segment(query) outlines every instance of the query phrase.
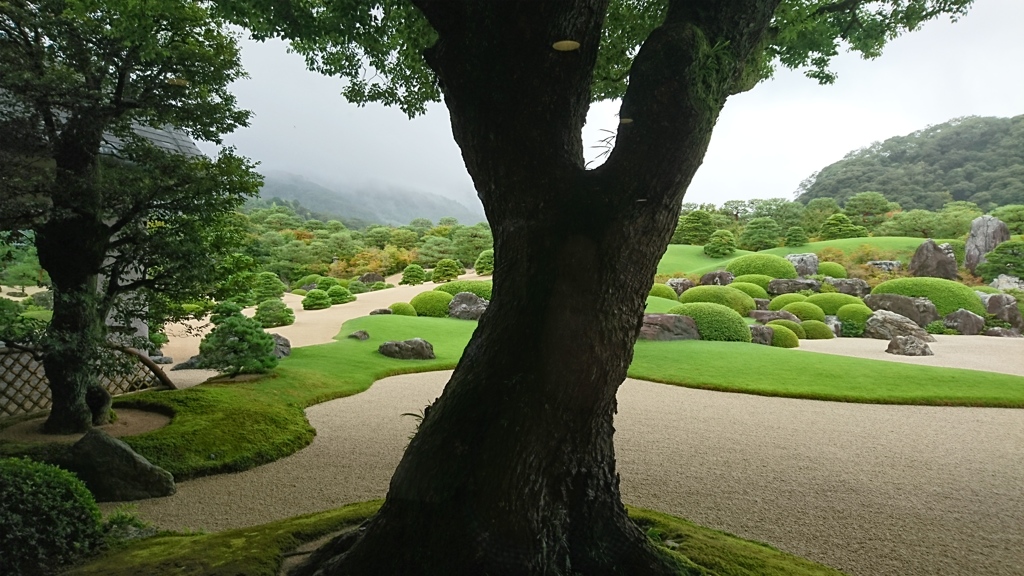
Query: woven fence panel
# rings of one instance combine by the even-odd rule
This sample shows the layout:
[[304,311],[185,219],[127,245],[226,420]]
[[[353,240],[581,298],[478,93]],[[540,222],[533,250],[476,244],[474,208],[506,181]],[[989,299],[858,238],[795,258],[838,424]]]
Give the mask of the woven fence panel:
[[[42,363],[35,359],[31,353],[4,348],[0,348],[0,418],[48,410],[51,405],[50,391]],[[100,383],[114,396],[149,388],[158,387],[160,384],[155,375],[143,364],[129,355],[134,361],[131,373],[100,376]]]

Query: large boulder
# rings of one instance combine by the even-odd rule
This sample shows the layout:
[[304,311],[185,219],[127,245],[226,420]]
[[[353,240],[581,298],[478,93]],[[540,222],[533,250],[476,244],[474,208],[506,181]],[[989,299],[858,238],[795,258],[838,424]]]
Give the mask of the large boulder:
[[923,327],[932,322],[941,319],[934,304],[928,298],[918,298],[894,294],[869,294],[863,298],[866,305],[873,310],[886,310],[911,319],[919,326]]
[[150,463],[147,459],[136,453],[125,443],[96,428],[91,428],[71,449],[67,467],[82,479],[99,502],[136,500],[173,495],[176,489],[172,475],[167,471]]
[[716,270],[718,271],[709,272],[703,275],[700,279],[700,285],[727,285],[731,283],[735,277],[733,273],[723,270]]
[[1024,290],[1024,281],[1017,277],[1011,275],[1001,274],[993,280],[989,285],[994,288],[1001,290],[1015,289],[1020,290]]
[[927,239],[914,253],[909,266],[909,273],[916,277],[934,277],[952,280],[957,280],[957,266],[955,258],[952,254],[944,250],[931,239]]
[[913,356],[930,356],[934,355],[927,343],[913,336],[895,336],[889,343],[886,352],[894,355]]
[[965,266],[974,274],[976,267],[985,260],[984,255],[992,251],[998,245],[1010,239],[1010,233],[1008,227],[999,219],[989,215],[983,215],[973,220],[965,245]]
[[392,310],[388,308],[378,308],[380,309],[375,309],[369,312],[369,315],[389,315],[394,314]]
[[466,292],[460,292],[455,295],[449,304],[449,317],[465,320],[479,320],[482,315],[486,310],[489,304],[488,300],[482,298],[472,293]]
[[391,341],[385,342],[379,346],[378,350],[382,355],[398,359],[433,359],[436,357],[434,353],[432,345],[428,342],[420,338],[415,338],[403,341]]
[[175,365],[170,368],[171,371],[194,369],[199,369],[201,361],[201,356],[197,354],[191,357],[187,360],[183,362],[179,363]]
[[747,315],[763,325],[773,320],[789,320],[798,323],[802,321],[793,313],[783,310],[774,311],[766,310],[752,310]]
[[902,269],[902,264],[900,261],[892,260],[876,260],[866,262],[866,265],[876,268],[885,272],[892,273]]
[[891,340],[897,336],[913,336],[925,342],[935,342],[934,338],[912,320],[899,314],[883,309],[878,309],[868,319],[865,326],[864,337],[887,340]]
[[645,314],[643,318],[643,324],[640,331],[639,338],[645,340],[665,341],[684,340],[699,340],[700,336],[695,321],[690,317],[671,314]]
[[374,283],[379,282],[384,282],[385,278],[381,275],[377,273],[366,273],[358,277],[359,281],[368,286]]
[[280,334],[272,333],[271,335],[274,341],[274,349],[273,353],[276,358],[280,359],[289,356],[291,352],[291,345],[289,340]]
[[982,334],[986,336],[1002,337],[1021,338],[1021,334],[1015,330],[1001,327],[993,327],[988,329]]
[[820,282],[810,279],[772,279],[769,283],[767,292],[774,296],[782,294],[799,292],[802,290],[811,290],[815,292],[820,291]]
[[1019,332],[1024,331],[1024,318],[1021,313],[1016,298],[1008,294],[979,294],[986,308],[987,313],[991,314],[998,320],[1009,323],[1011,327]]
[[871,293],[871,287],[865,280],[853,278],[840,279],[838,278],[827,278],[826,282],[834,287],[837,292],[862,298]]
[[363,330],[358,330],[348,335],[347,338],[353,339],[361,341],[367,341],[370,337],[367,331]]
[[665,282],[669,286],[676,292],[677,296],[694,286],[693,282],[686,278],[670,278]]
[[752,343],[771,346],[774,335],[774,329],[770,326],[756,324],[750,326],[752,341]]
[[771,300],[766,298],[754,298],[755,305],[755,309],[760,310],[768,310]]
[[842,323],[836,315],[826,315],[825,319],[825,323],[832,331],[835,337],[840,337],[841,335]]
[[791,262],[796,269],[798,276],[805,277],[817,274],[819,262],[817,255],[813,253],[803,253],[799,254],[789,254],[784,257]]
[[985,319],[977,314],[961,308],[945,316],[943,320],[945,327],[954,329],[962,335],[978,335],[985,329]]

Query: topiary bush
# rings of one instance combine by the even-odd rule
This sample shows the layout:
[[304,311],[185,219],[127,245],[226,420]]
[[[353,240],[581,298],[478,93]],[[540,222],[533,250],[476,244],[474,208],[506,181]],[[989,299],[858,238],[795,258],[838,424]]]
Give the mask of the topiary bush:
[[448,306],[454,296],[445,292],[436,291],[431,291],[423,292],[413,297],[410,303],[416,312],[417,316],[437,317],[441,318],[448,317]]
[[283,295],[286,287],[277,275],[271,272],[260,272],[255,278],[252,291],[256,302],[262,302],[270,299],[279,298]]
[[415,309],[411,304],[404,302],[397,302],[392,304],[388,307],[394,315],[413,316],[417,316],[417,313]]
[[383,290],[388,288],[392,288],[395,286],[382,281],[377,281],[370,285],[369,288],[370,292]]
[[81,480],[71,473],[54,466],[25,459],[0,459],[0,562],[0,574],[10,575],[55,573],[60,568],[97,550],[102,544],[101,515],[93,496]]
[[472,293],[479,297],[489,301],[491,298],[493,285],[490,281],[470,280],[457,280],[437,286],[434,290],[447,293],[453,296],[461,292],[467,292]]
[[410,264],[404,269],[402,277],[399,284],[404,285],[419,285],[424,283],[426,279],[426,275],[422,266],[418,264]]
[[742,291],[753,298],[768,299],[769,296],[766,290],[756,284],[744,282],[736,282],[735,280],[729,284],[728,287]]
[[794,226],[787,229],[785,236],[785,246],[790,247],[794,247],[806,245],[808,241],[808,237],[804,228],[798,226]]
[[756,305],[752,297],[741,291],[728,286],[710,285],[696,286],[685,291],[679,297],[680,303],[708,302],[727,306],[742,316],[746,316],[751,310],[755,309]]
[[295,289],[290,292],[294,295],[299,296],[306,296],[308,292],[304,289],[298,288],[299,289]]
[[736,276],[733,280],[733,283],[740,282],[755,284],[767,291],[770,282],[773,278],[769,276],[761,274],[745,274]]
[[848,277],[846,269],[841,264],[834,262],[819,262],[817,273],[824,276],[828,276],[834,278],[846,278]]
[[786,305],[781,309],[796,315],[801,321],[810,320],[816,320],[822,322],[825,320],[825,313],[821,308],[812,303],[805,301],[803,302],[794,302]]
[[236,314],[222,318],[219,322],[214,319],[215,328],[200,341],[200,367],[220,370],[231,376],[243,373],[265,373],[277,365],[278,361],[274,354],[275,342],[256,320]]
[[336,284],[326,291],[332,305],[337,304],[342,304],[355,301],[356,297],[346,288]]
[[331,287],[340,285],[340,282],[337,278],[321,276],[316,283],[316,288],[325,291],[329,290]]
[[703,245],[703,252],[708,256],[712,258],[722,258],[733,254],[736,250],[736,241],[734,236],[729,230],[716,230],[711,236],[707,243]]
[[493,249],[488,249],[480,253],[474,264],[474,270],[479,275],[489,275],[493,274],[494,268],[494,253]]
[[313,289],[306,294],[302,301],[303,310],[315,310],[329,308],[332,304],[330,297],[327,291],[318,289]]
[[657,297],[677,301],[678,299],[675,290],[666,284],[656,283],[650,288],[649,296]]
[[799,338],[797,334],[785,326],[778,324],[771,325],[773,332],[771,346],[783,348],[795,348],[799,347]]
[[777,326],[781,326],[791,331],[800,339],[806,339],[806,333],[803,329],[800,323],[795,322],[783,319],[771,320],[766,324],[773,327]]
[[369,289],[366,284],[358,280],[353,280],[349,282],[348,289],[351,294],[357,294],[369,292]]
[[805,320],[799,325],[804,329],[807,339],[833,339],[835,335],[831,328],[823,322],[820,322],[816,320]]
[[667,313],[687,316],[693,319],[697,326],[698,332],[703,340],[722,341],[751,342],[751,332],[742,316],[730,307],[710,302],[695,302],[678,305],[670,309]]
[[807,296],[797,293],[788,293],[779,295],[772,299],[769,304],[768,309],[772,311],[782,310],[784,306],[796,302],[802,302],[807,300]]
[[919,277],[915,278],[900,278],[886,281],[876,286],[871,292],[881,294],[888,293],[914,297],[926,297],[934,304],[939,315],[943,317],[961,308],[968,310],[984,317],[986,311],[979,297],[972,288],[954,281],[938,278]]
[[457,279],[459,275],[463,273],[462,267],[455,260],[446,258],[439,261],[433,270],[432,281],[436,283],[445,283]]
[[867,319],[873,315],[873,311],[869,307],[862,303],[852,303],[840,307],[837,311],[836,315],[842,324],[841,331],[842,335],[846,337],[859,337],[863,334]]
[[771,254],[749,254],[737,258],[726,263],[726,270],[737,276],[749,274],[755,274],[766,275],[772,278],[792,279],[797,277],[797,273],[793,264],[785,258]]
[[263,328],[267,328],[291,325],[295,322],[294,311],[278,298],[271,298],[259,303],[253,319],[260,324]]
[[836,292],[832,293],[823,293],[815,294],[806,298],[806,302],[816,305],[827,315],[836,315],[838,311],[842,306],[850,304],[864,304],[861,299],[851,295]]

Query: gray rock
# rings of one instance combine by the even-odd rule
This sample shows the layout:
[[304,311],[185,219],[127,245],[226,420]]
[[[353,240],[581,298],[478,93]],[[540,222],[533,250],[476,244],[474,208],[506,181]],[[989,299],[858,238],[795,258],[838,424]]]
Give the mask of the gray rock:
[[175,365],[170,368],[171,371],[191,369],[198,369],[201,362],[201,358],[200,355],[194,355],[184,362]]
[[794,254],[786,255],[785,258],[791,262],[796,269],[798,276],[804,277],[813,275],[817,273],[819,262],[817,255],[813,253],[803,253],[801,254]]
[[291,351],[291,345],[288,339],[276,333],[271,334],[275,344],[273,352],[276,358],[280,359],[289,356]]
[[317,289],[317,284],[315,283],[311,283],[303,285],[299,288],[307,292],[314,289]]
[[684,340],[699,340],[700,336],[695,321],[690,317],[671,314],[644,314],[642,327],[638,338],[645,340],[665,341]]
[[754,298],[755,306],[755,310],[768,310],[768,305],[769,307],[771,299],[759,298]]
[[913,356],[930,356],[934,355],[927,343],[913,336],[895,336],[889,343],[886,352],[894,355]]
[[673,288],[678,296],[690,288],[694,286],[693,282],[686,278],[669,278],[666,282],[667,285]]
[[1001,290],[1015,289],[1024,290],[1024,282],[1019,277],[1003,274],[1001,274],[989,284],[992,287]]
[[163,365],[169,364],[173,364],[173,358],[165,356],[151,356],[150,359],[152,361],[156,364]]
[[383,282],[386,280],[382,275],[375,273],[370,272],[359,276],[358,280],[368,286],[376,282]]
[[862,298],[870,293],[871,289],[867,282],[861,279],[846,278],[848,279],[826,278],[826,282],[836,288],[837,292]]
[[869,294],[863,298],[866,305],[873,310],[886,310],[911,319],[919,326],[923,327],[932,322],[941,319],[933,303],[926,298],[916,298],[895,294]]
[[1022,337],[1020,333],[1014,330],[1000,327],[993,327],[986,330],[982,335],[988,336],[1001,337],[1020,338]]
[[82,479],[99,502],[135,500],[173,495],[176,489],[172,475],[165,470],[154,465],[131,449],[127,444],[94,427],[71,447],[68,468]]
[[772,327],[758,324],[750,325],[752,343],[766,345],[770,346],[774,335],[774,331]]
[[946,315],[943,319],[944,327],[955,329],[962,335],[978,335],[984,330],[985,322],[984,318],[970,311],[961,308],[956,311]]
[[370,336],[365,330],[358,330],[348,335],[347,338],[350,338],[362,341],[368,340]]
[[432,345],[428,342],[420,338],[415,338],[410,340],[400,341],[389,341],[384,343],[379,346],[378,350],[382,355],[398,359],[434,359],[435,356]]
[[774,296],[789,293],[795,293],[804,290],[820,291],[820,282],[810,279],[772,279],[769,283],[767,292]]
[[394,313],[388,308],[378,308],[380,309],[375,309],[369,312],[369,315],[390,315]]
[[931,239],[927,239],[914,253],[909,266],[909,273],[916,277],[934,277],[953,280],[958,278],[956,261],[952,254],[945,251]]
[[479,320],[488,307],[488,301],[474,294],[467,292],[460,292],[455,295],[449,304],[449,317],[465,320]]
[[878,260],[876,261],[870,261],[866,262],[866,265],[871,266],[886,272],[894,272],[899,270],[903,267],[901,261],[889,260]]
[[825,323],[832,331],[835,337],[840,337],[842,330],[842,324],[838,317],[834,315],[826,315],[825,319]]
[[925,342],[935,342],[934,338],[912,320],[899,314],[879,308],[866,322],[864,337],[878,339],[891,340],[897,336],[913,336]]
[[974,274],[978,265],[985,261],[984,255],[990,252],[998,245],[1010,239],[1010,232],[1005,223],[990,215],[983,215],[972,221],[971,228],[966,241],[965,252],[965,266]]
[[722,270],[710,272],[703,275],[700,279],[700,285],[727,285],[732,282],[735,276],[730,272]]
[[761,324],[765,324],[773,320],[782,319],[800,323],[800,320],[797,316],[790,312],[782,310],[775,311],[765,310],[753,310],[748,313],[748,316],[754,319]]
[[1009,323],[1011,327],[1019,332],[1024,331],[1024,318],[1021,313],[1016,298],[1008,294],[985,294],[980,296],[986,308],[987,313],[992,314],[996,319]]

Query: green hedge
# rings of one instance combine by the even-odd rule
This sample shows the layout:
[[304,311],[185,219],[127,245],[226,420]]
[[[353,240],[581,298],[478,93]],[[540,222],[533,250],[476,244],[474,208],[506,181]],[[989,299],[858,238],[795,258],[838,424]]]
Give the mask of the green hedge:
[[291,308],[287,306],[280,299],[272,298],[259,303],[253,318],[264,328],[268,328],[291,325],[295,321],[294,313]]
[[972,288],[954,281],[938,278],[921,278],[898,278],[881,283],[872,290],[873,294],[896,294],[913,297],[926,297],[934,304],[939,315],[943,317],[962,308],[985,317],[986,311],[979,297]]
[[793,302],[783,307],[782,310],[789,312],[797,316],[801,321],[810,320],[816,320],[822,322],[825,320],[825,314],[823,310],[814,304],[806,302]]
[[820,262],[818,267],[817,274],[837,278],[846,278],[848,277],[846,269],[841,264],[834,262]]
[[781,326],[791,331],[800,339],[804,339],[807,337],[805,332],[800,323],[795,322],[783,319],[768,321],[767,325],[774,327],[777,326]]
[[797,278],[797,273],[793,264],[783,257],[771,254],[748,254],[734,259],[726,264],[726,270],[737,276],[751,274],[767,275],[773,278],[779,278],[788,279]]
[[415,309],[411,304],[404,302],[397,302],[392,304],[388,307],[394,315],[413,316],[417,316],[417,313]]
[[756,305],[753,299],[745,293],[729,286],[707,285],[703,286],[696,286],[685,291],[679,297],[680,303],[687,303],[708,302],[727,306],[742,316],[746,316],[751,310],[755,309]]
[[649,292],[649,296],[657,297],[672,300],[678,301],[677,295],[674,289],[665,284],[655,283],[651,288]]
[[346,288],[339,285],[336,285],[329,288],[326,292],[332,304],[342,304],[355,301],[356,297]]
[[682,304],[669,310],[668,313],[687,316],[693,319],[697,326],[698,332],[703,340],[718,341],[752,342],[751,333],[749,328],[741,315],[729,307],[719,304],[708,302],[696,302]]
[[795,348],[799,347],[799,337],[795,332],[780,324],[775,324],[771,326],[773,333],[771,346],[783,348]]
[[313,289],[306,294],[302,301],[303,310],[316,310],[329,308],[332,304],[327,291],[319,289]]
[[768,299],[769,296],[765,289],[756,284],[745,282],[738,282],[734,281],[728,285],[728,287],[742,291],[752,298]]
[[801,323],[801,327],[804,329],[807,339],[833,339],[835,335],[831,328],[826,323],[813,320],[806,320]]
[[819,293],[807,297],[806,302],[814,304],[823,310],[826,315],[836,315],[840,307],[850,304],[864,304],[861,299],[848,294],[838,293]]
[[807,300],[807,296],[797,293],[788,293],[777,296],[770,301],[768,309],[774,311],[782,310],[783,307],[794,302],[802,302]]
[[759,286],[767,291],[770,281],[774,279],[770,276],[762,274],[745,274],[736,276],[733,280],[733,283],[743,282],[746,283],[751,283]]
[[416,312],[417,316],[437,317],[442,318],[448,317],[449,308],[449,304],[454,297],[446,292],[434,290],[420,293],[413,297],[410,303]]
[[491,300],[493,284],[489,281],[471,280],[455,280],[436,287],[434,290],[444,292],[453,296],[461,292],[467,292],[472,293],[479,297],[487,300]]
[[399,284],[404,285],[418,285],[424,283],[426,277],[425,272],[421,265],[417,264],[409,264],[403,271],[402,277]]

